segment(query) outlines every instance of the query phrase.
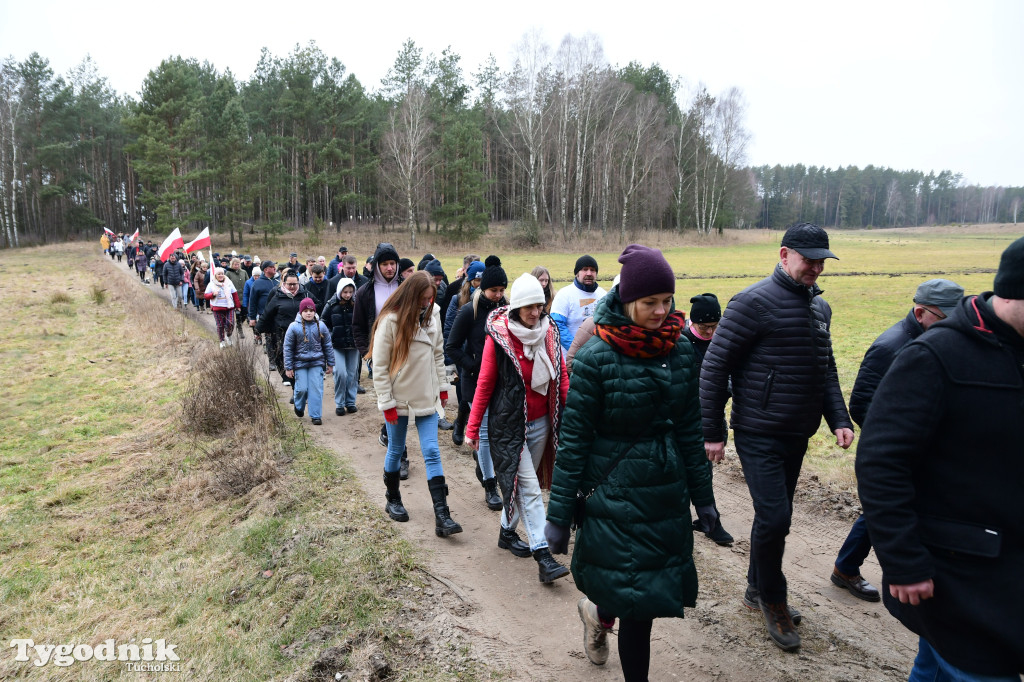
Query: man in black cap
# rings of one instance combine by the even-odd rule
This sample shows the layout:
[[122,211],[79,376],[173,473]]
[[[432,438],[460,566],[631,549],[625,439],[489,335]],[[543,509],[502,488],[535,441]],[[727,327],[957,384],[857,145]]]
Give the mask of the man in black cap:
[[347,247],[343,245],[344,246],[339,247],[336,257],[331,260],[327,267],[326,274],[329,280],[331,279],[339,273],[341,269],[341,264],[344,258],[348,253]]
[[251,255],[242,255],[241,269],[245,271],[246,275],[246,278],[252,278],[253,262]]
[[550,317],[557,325],[563,350],[568,351],[578,329],[585,319],[592,316],[598,302],[607,292],[597,284],[598,266],[596,259],[588,255],[583,255],[576,261],[573,282],[557,292],[551,306]]
[[731,394],[733,405],[731,414],[736,448],[754,505],[754,517],[744,605],[761,610],[771,639],[783,650],[794,651],[801,645],[793,616],[800,616],[788,608],[786,580],[781,569],[786,537],[789,532],[795,488],[809,438],[816,432],[824,415],[841,448],[849,448],[855,437],[841,391],[830,339],[831,310],[816,282],[828,258],[834,259],[825,230],[811,223],[799,223],[788,228],[781,242],[778,265],[770,276],[733,296],[705,355],[699,382],[705,447],[710,462],[720,462],[724,456],[724,407]]
[[[879,384],[900,351],[909,343],[920,336],[935,323],[952,315],[964,294],[963,288],[948,279],[932,279],[920,284],[913,298],[914,305],[904,318],[881,334],[868,349],[863,359],[852,391],[849,405],[851,417],[858,426],[863,426],[869,407]],[[881,598],[878,590],[860,575],[860,569],[871,548],[871,542],[865,518],[862,514],[854,523],[838,554],[830,579],[836,586],[846,589],[854,596],[866,601],[877,602]]]
[[1024,592],[1021,588],[1021,569],[1024,565],[1024,466],[1020,437],[1024,414],[1024,241],[1021,237],[1003,252],[992,291],[962,299],[948,316],[901,350],[878,386],[866,417],[856,462],[858,488],[869,533],[883,571],[883,595],[887,609],[921,639],[910,680],[976,680],[1016,682],[1024,669]]
[[295,251],[289,254],[289,261],[283,266],[282,270],[292,270],[297,275],[301,274],[300,269],[301,265],[299,263],[298,259],[298,255]]

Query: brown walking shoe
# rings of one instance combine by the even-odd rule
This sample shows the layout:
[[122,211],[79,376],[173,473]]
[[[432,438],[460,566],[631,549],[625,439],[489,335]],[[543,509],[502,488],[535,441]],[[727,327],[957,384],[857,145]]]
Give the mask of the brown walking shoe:
[[784,602],[769,604],[761,600],[760,605],[769,635],[775,644],[784,651],[791,652],[797,650],[800,646],[800,637],[790,616],[787,606]]

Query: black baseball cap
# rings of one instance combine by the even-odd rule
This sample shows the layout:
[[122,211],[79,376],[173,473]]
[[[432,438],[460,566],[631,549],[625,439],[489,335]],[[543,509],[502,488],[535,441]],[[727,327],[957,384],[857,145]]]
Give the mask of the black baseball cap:
[[346,246],[340,246],[338,250],[339,252],[346,253],[348,252],[348,250]]
[[818,225],[811,223],[799,223],[791,226],[787,229],[782,239],[781,246],[794,249],[807,260],[817,260],[829,258],[838,260],[837,256],[829,250],[829,240],[827,232]]

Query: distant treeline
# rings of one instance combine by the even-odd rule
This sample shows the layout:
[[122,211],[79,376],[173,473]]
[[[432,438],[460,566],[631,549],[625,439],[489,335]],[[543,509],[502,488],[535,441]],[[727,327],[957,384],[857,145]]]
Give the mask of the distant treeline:
[[244,82],[206,62],[180,58],[166,59],[146,76],[138,100],[116,94],[88,58],[65,76],[55,76],[46,59],[35,53],[21,63],[9,57],[0,68],[0,219],[4,246],[96,236],[101,225],[122,232],[196,232],[205,225],[241,244],[253,231],[274,234],[289,228],[321,229],[349,221],[369,221],[416,231],[433,229],[460,240],[482,234],[490,221],[514,221],[525,240],[539,241],[547,229],[567,237],[595,231],[624,233],[633,228],[710,231],[727,227],[779,227],[801,219],[839,227],[896,226],[938,223],[1015,222],[1024,198],[1023,188],[965,186],[960,175],[879,168],[747,167],[743,95],[735,88],[714,96],[701,86],[689,92],[657,65],[608,66],[596,36],[566,37],[554,51],[530,34],[516,48],[512,70],[500,72],[493,57],[467,78],[454,52],[425,56],[412,40],[406,41],[378,89],[371,91],[312,43],[279,58],[264,50],[254,73]]

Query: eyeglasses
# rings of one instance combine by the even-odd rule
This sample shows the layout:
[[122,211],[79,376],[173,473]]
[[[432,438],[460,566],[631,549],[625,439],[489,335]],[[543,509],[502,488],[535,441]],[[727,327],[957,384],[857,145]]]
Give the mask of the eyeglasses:
[[947,319],[947,315],[941,312],[942,311],[937,312],[929,308],[922,306],[922,309],[926,312],[930,313],[934,316],[939,320]]
[[712,323],[693,323],[693,326],[699,330],[702,334],[706,334],[714,332],[719,324],[717,321]]

